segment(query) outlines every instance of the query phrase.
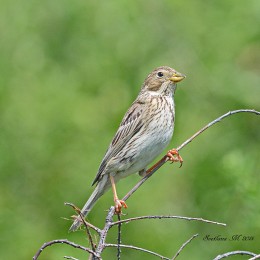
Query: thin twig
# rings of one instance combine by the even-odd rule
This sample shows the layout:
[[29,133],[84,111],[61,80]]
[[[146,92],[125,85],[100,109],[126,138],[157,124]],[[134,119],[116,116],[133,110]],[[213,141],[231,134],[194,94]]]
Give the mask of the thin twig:
[[238,110],[230,111],[219,117],[211,122],[205,126],[182,144],[175,150],[179,151],[185,146],[192,141],[199,135],[210,127],[219,122],[223,119],[227,117],[238,113],[242,113],[246,112],[249,113],[253,113],[257,115],[260,115],[260,112],[253,109],[240,109]]
[[[196,137],[209,128],[223,119],[229,116],[239,113],[247,112],[248,113],[253,113],[260,116],[260,112],[253,109],[240,109],[238,110],[230,111],[214,120],[205,126],[184,142],[175,150],[179,151],[183,148],[189,143],[193,141]],[[124,201],[126,201],[142,184],[149,178],[163,165],[169,160],[167,156],[164,156],[164,157],[148,170],[146,171],[146,175],[126,194],[123,198]]]
[[[120,222],[118,225],[118,230],[117,245],[118,245],[117,250],[117,259],[120,260],[121,248],[120,249],[121,239],[121,229],[122,225]],[[119,214],[117,214],[118,220],[119,221],[121,221],[121,218]]]
[[214,259],[214,260],[218,260],[234,255],[249,255],[254,257],[255,255],[256,257],[256,254],[248,251],[231,251],[233,252],[228,252],[224,254],[220,255],[219,255],[215,258]]
[[[170,259],[154,252],[146,249],[130,245],[126,245],[120,244],[120,247],[127,248],[131,249],[145,252],[153,255],[158,257],[162,259],[169,260],[170,260]],[[105,247],[118,247],[118,245],[116,244],[105,244]]]
[[91,247],[92,251],[95,251],[95,246],[93,242],[92,236],[90,232],[90,230],[88,224],[83,215],[84,214],[82,214],[80,209],[74,205],[70,203],[66,203],[65,205],[68,205],[74,208],[74,209],[79,216],[82,222],[86,229],[86,233],[88,237]]
[[186,244],[189,244],[192,240],[198,236],[198,234],[193,235],[189,240],[188,240],[183,244],[177,252],[172,259],[173,260],[175,260],[183,249],[188,245]]
[[260,254],[257,255],[247,260],[253,260],[260,259]]
[[80,260],[71,256],[64,256],[65,259],[78,260]]
[[56,244],[67,244],[75,248],[80,249],[84,251],[88,252],[96,257],[98,258],[96,259],[100,259],[100,257],[94,252],[90,249],[82,246],[73,242],[69,241],[66,239],[57,239],[59,240],[54,240],[44,243],[37,252],[34,256],[33,259],[34,260],[38,259],[39,256],[46,247]]
[[[89,239],[92,251],[95,251],[95,244],[94,244],[92,236],[89,228],[88,225],[87,226],[84,220],[83,222],[86,228],[86,232]],[[84,218],[82,214],[80,214],[81,218]]]
[[185,220],[192,221],[201,221],[206,223],[215,224],[219,225],[226,226],[226,224],[201,218],[188,217],[180,216],[167,216],[160,215],[156,216],[143,216],[131,218],[126,219],[118,221],[113,222],[112,225],[117,225],[123,223],[128,223],[132,221],[147,219],[172,219],[172,218]]
[[87,227],[91,228],[97,232],[99,235],[101,232],[101,230],[95,226],[85,220],[84,216],[82,215],[81,210],[72,203],[66,202],[65,201],[64,205],[72,207],[76,212],[79,216],[81,221],[82,221],[83,224],[86,228],[87,230]]

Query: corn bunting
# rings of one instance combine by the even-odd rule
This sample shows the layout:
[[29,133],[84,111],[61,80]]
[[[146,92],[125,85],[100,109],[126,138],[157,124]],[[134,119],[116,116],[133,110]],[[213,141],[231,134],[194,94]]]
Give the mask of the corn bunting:
[[[145,80],[138,96],[126,113],[114,137],[105,154],[93,183],[97,184],[92,194],[81,211],[84,217],[88,214],[98,199],[112,186],[116,213],[120,213],[122,207],[127,208],[126,202],[118,199],[115,183],[121,179],[133,173],[138,172],[142,176],[146,173],[146,168],[166,147],[169,143],[173,135],[175,114],[174,95],[176,88],[176,83],[184,79],[184,75],[167,66],[163,66],[157,68],[150,73]],[[171,161],[183,161],[175,149],[166,153]],[[70,228],[70,231],[75,231],[82,224],[78,216]]]

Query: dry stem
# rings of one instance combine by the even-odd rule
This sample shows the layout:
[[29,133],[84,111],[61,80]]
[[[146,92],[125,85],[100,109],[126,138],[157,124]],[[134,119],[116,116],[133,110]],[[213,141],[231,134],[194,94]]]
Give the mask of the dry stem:
[[[175,218],[187,220],[194,220],[220,225],[226,225],[226,224],[213,221],[207,220],[200,218],[194,218],[175,216],[147,216],[132,218],[124,220],[113,222],[114,207],[110,208],[106,218],[105,226],[102,230],[85,221],[79,209],[72,204],[68,204],[71,206],[79,213],[82,221],[86,228],[91,228],[95,230],[100,236],[99,242],[95,251],[85,247],[79,245],[69,241],[65,239],[54,240],[43,244],[41,248],[37,252],[33,258],[33,260],[36,260],[44,249],[49,246],[59,243],[63,244],[67,244],[71,246],[85,251],[91,254],[94,259],[101,259],[101,254],[105,247],[116,247],[120,250],[120,247],[124,247],[133,249],[143,251],[147,253],[155,255],[163,259],[170,259],[154,252],[144,249],[133,246],[120,244],[121,242],[121,230],[119,233],[118,245],[111,244],[107,244],[106,241],[107,234],[110,228],[115,225],[120,225],[132,221],[144,219],[156,219]],[[239,109],[241,110],[230,111],[214,120],[205,126],[201,129],[179,146],[176,150],[179,151],[192,141],[199,135],[206,130],[223,119],[229,116],[239,113],[245,112],[260,115],[260,112],[252,109]],[[127,200],[145,181],[149,178],[164,164],[168,161],[168,157],[164,155],[164,157],[147,171],[147,175],[142,179],[124,196],[123,200]],[[234,251],[216,257],[215,260],[218,260],[231,255],[240,254],[246,254],[254,257],[251,259],[256,259],[257,255],[253,253],[245,251]],[[189,242],[198,235],[194,235],[194,236],[184,243],[173,258],[174,260],[178,255]],[[90,233],[88,233],[90,239],[92,239]],[[93,241],[91,245],[93,249],[94,247]],[[118,257],[120,257],[120,251],[118,252]],[[72,259],[74,257],[69,257]]]

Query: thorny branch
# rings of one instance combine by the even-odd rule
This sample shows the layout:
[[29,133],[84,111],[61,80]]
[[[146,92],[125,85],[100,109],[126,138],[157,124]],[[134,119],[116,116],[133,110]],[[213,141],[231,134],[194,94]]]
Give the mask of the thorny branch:
[[[37,252],[33,258],[33,260],[36,260],[44,249],[47,247],[58,243],[63,244],[67,244],[71,246],[85,251],[93,255],[93,259],[101,259],[101,254],[103,250],[107,247],[116,247],[120,250],[119,246],[120,247],[130,248],[152,254],[161,258],[162,259],[170,259],[154,252],[144,249],[133,246],[121,244],[121,238],[119,237],[117,245],[113,244],[106,244],[106,240],[107,234],[110,228],[115,225],[119,225],[132,221],[143,219],[150,219],[175,218],[187,220],[193,220],[202,221],[208,223],[216,224],[225,226],[226,224],[213,221],[206,220],[201,218],[194,218],[175,216],[146,216],[133,218],[124,220],[119,220],[113,223],[114,207],[110,207],[109,211],[107,215],[105,225],[102,230],[96,227],[89,223],[83,218],[81,219],[85,227],[94,229],[100,236],[100,239],[95,251],[69,241],[65,239],[54,240],[43,244]],[[245,112],[260,115],[260,112],[252,109],[240,109],[238,110],[230,111],[214,120],[205,126],[201,129],[179,146],[176,150],[179,151],[192,141],[199,135],[209,128],[223,119],[229,116],[239,113]],[[149,178],[163,165],[168,161],[168,157],[164,156],[161,160],[159,160],[156,164],[146,171],[146,176],[139,181],[124,197],[123,200],[126,200]],[[217,256],[214,260],[218,260],[227,257],[231,255],[240,254],[245,254],[253,256],[252,260],[254,259],[258,259],[258,255],[250,252],[244,251],[234,251],[221,255]],[[175,255],[173,258],[174,260],[187,244],[198,235],[195,235],[185,242]],[[67,203],[75,209],[77,213],[81,212],[72,204]],[[120,257],[120,251],[118,252],[118,257]],[[93,242],[91,247],[94,248]],[[69,258],[73,259],[73,257],[69,257]],[[120,232],[120,237],[121,235],[121,230]],[[82,217],[82,214],[79,215]]]

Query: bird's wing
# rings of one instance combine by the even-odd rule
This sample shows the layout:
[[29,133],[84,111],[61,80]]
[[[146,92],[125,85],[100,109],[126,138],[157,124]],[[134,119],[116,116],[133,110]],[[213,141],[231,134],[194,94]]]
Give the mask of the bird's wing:
[[92,184],[93,185],[97,182],[98,182],[106,166],[110,159],[118,154],[121,150],[128,142],[140,129],[143,125],[143,110],[144,103],[140,101],[135,101],[126,113],[120,125],[118,130],[111,143],[101,163],[97,174]]

